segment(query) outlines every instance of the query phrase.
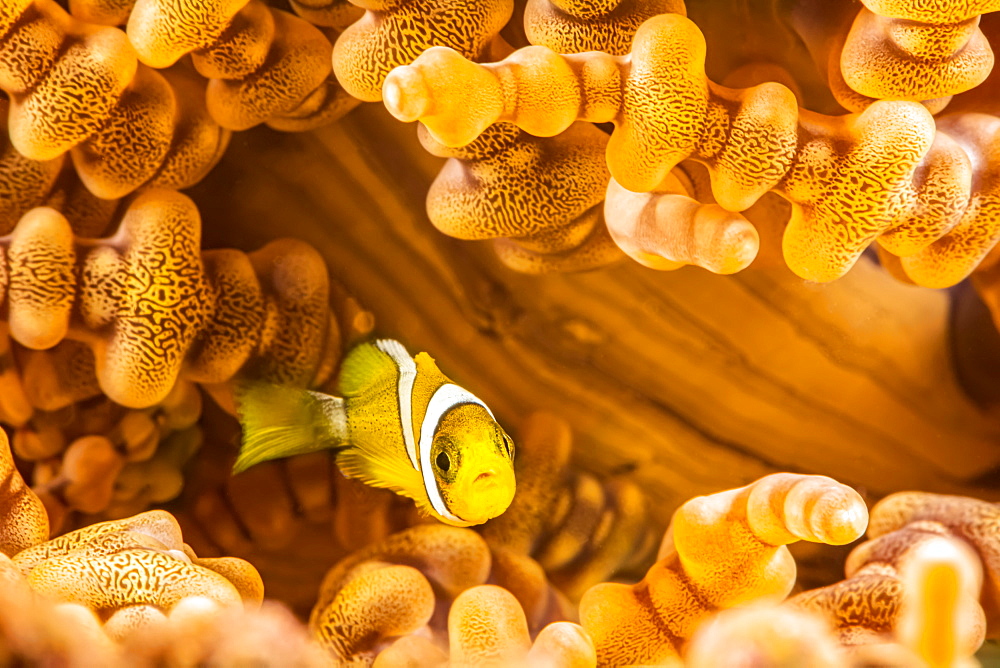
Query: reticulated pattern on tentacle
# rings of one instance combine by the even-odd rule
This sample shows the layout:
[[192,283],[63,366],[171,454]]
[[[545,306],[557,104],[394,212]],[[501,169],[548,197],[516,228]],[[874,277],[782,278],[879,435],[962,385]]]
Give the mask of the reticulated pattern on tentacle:
[[27,213],[0,245],[3,270],[2,285],[11,339],[30,349],[44,350],[68,338],[84,342],[94,353],[96,375],[101,391],[116,403],[142,409],[164,400],[179,378],[211,386],[228,382],[239,372],[275,382],[308,385],[321,384],[332,372],[330,357],[339,355],[339,331],[328,308],[329,284],[325,264],[310,246],[291,240],[279,240],[249,255],[233,250],[200,251],[200,218],[192,201],[177,192],[156,189],[145,191],[131,202],[115,235],[103,239],[75,238],[67,220],[52,208],[37,208]]
[[856,93],[860,102],[876,99],[926,101],[938,109],[946,105],[951,96],[968,90],[982,83],[992,69],[994,58],[989,42],[979,27],[980,14],[1000,9],[998,3],[980,3],[977,8],[968,3],[919,3],[912,0],[868,0],[860,10],[843,40],[834,66],[843,85]]
[[137,0],[69,0],[69,11],[75,17],[88,23],[110,26],[122,26],[126,24],[129,16]]
[[709,81],[704,74],[705,41],[698,27],[680,15],[666,14],[649,19],[638,31],[630,56],[617,57],[595,52],[563,56],[543,47],[523,48],[497,64],[476,65],[447,49],[429,49],[412,65],[396,69],[386,80],[386,106],[401,120],[421,120],[438,143],[458,147],[469,143],[495,122],[509,122],[537,136],[558,135],[579,120],[616,124],[605,151],[610,173],[623,188],[641,193],[654,190],[683,159],[695,159],[708,167],[716,200],[725,211],[742,211],[772,189],[794,205],[783,239],[784,258],[793,271],[809,280],[828,281],[843,275],[871,242],[883,235],[886,248],[910,258],[932,255],[935,262],[912,260],[907,271],[918,284],[949,285],[967,275],[997,239],[988,205],[982,211],[974,203],[987,198],[991,187],[990,167],[975,154],[989,155],[985,125],[975,133],[961,129],[976,123],[944,118],[938,125],[922,105],[906,101],[877,101],[858,114],[832,117],[800,109],[792,92],[781,84],[767,83],[745,89],[729,89]]
[[209,80],[205,98],[208,110],[219,125],[232,130],[243,130],[265,122],[279,129],[302,130],[331,122],[351,109],[357,104],[331,78],[332,43],[321,30],[307,21],[287,12],[271,8],[261,0],[209,0],[194,3],[180,0],[137,0],[128,18],[127,32],[141,62],[155,68],[169,67],[189,52],[197,72]]
[[601,204],[609,176],[603,157],[607,135],[589,123],[577,123],[556,137],[536,138],[511,124],[503,123],[490,127],[471,144],[454,150],[437,142],[421,129],[420,138],[425,148],[434,155],[449,158],[428,191],[427,210],[431,222],[443,233],[462,239],[496,239],[496,252],[508,266],[527,273],[589,269],[615,261],[622,256],[607,233]]
[[[410,63],[431,46],[447,46],[472,59],[479,59],[485,55],[512,14],[514,5],[513,0],[384,0],[351,0],[352,4],[366,10],[364,15],[345,29],[337,39],[333,54],[333,67],[339,82],[349,94],[361,100],[375,102],[382,100],[382,88],[385,77],[394,67]],[[300,4],[337,10],[341,4],[335,0],[331,2],[305,2]]]
[[682,15],[686,13],[683,0],[604,0],[597,2],[574,0],[528,0],[524,14],[525,33],[531,44],[545,46],[559,53],[580,53],[588,51],[601,51],[614,55],[624,55],[628,53],[635,33],[644,21],[659,14],[674,13]]
[[996,636],[1000,613],[996,605],[1000,585],[998,527],[1000,512],[996,505],[972,498],[903,491],[883,499],[872,509],[867,541],[856,547],[846,561],[846,579],[829,586],[796,594],[788,604],[825,615],[845,644],[859,646],[857,652],[864,652],[864,645],[894,640],[937,657],[969,658],[981,645],[985,637]]
[[178,68],[161,74],[140,63],[124,32],[116,28],[98,26],[75,19],[50,0],[7,3],[0,12],[0,87],[10,98],[6,131],[13,147],[26,158],[52,166],[68,151],[83,183],[97,196],[108,199],[118,198],[145,184],[177,188],[194,184],[219,160],[230,135],[210,118],[203,103],[204,85],[199,78]]
[[[431,187],[427,202],[428,215],[439,230],[461,239],[495,239],[495,250],[504,264],[526,273],[585,270],[615,262],[622,256],[605,224],[604,193],[610,176],[603,157],[608,135],[591,124],[577,122],[555,137],[535,137],[512,125],[499,124],[486,130],[476,141],[457,150],[439,143],[421,128],[420,139],[429,152],[450,159]],[[525,7],[524,26],[529,41],[566,53],[595,50],[626,54],[638,27],[647,17],[666,12],[684,12],[683,3],[675,0],[647,3],[550,3],[544,0],[530,3]]]
[[786,545],[800,540],[837,545],[850,543],[863,533],[869,515],[862,499],[854,490],[827,477],[781,473],[767,476],[745,487],[691,499],[677,510],[663,539],[657,561],[637,585],[603,583],[589,589],[580,602],[580,622],[594,640],[600,665],[656,664],[676,659],[699,625],[715,611],[748,603],[779,603],[793,588],[797,567]]

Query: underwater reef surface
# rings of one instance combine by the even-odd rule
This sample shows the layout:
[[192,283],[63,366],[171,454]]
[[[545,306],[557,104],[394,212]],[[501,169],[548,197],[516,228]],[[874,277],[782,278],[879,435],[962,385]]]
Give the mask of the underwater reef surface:
[[[1000,30],[997,2],[762,0],[475,0],[236,0],[11,0],[0,11],[0,368],[0,536],[0,660],[162,664],[599,665],[812,661],[817,665],[964,665],[997,630],[1000,427],[997,356],[1000,126],[993,52]],[[336,392],[340,362],[357,342],[377,336],[430,352],[445,373],[480,398],[515,439],[517,491],[508,512],[476,529],[446,527],[417,511],[408,499],[346,478],[331,451],[295,456],[230,475],[240,439],[236,411],[241,383],[264,382]]]

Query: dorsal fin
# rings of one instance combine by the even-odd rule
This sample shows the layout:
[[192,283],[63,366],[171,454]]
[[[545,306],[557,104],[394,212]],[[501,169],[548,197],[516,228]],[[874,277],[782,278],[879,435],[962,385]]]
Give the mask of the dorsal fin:
[[354,347],[348,354],[342,364],[339,377],[339,387],[341,394],[345,397],[357,397],[363,394],[387,374],[397,374],[396,366],[391,357],[377,347],[374,342],[364,342]]
[[433,358],[425,352],[420,352],[414,357],[417,370],[417,379],[414,387],[412,408],[414,423],[415,434],[419,434],[426,410],[431,397],[438,388],[445,384],[453,382],[441,372]]
[[379,339],[374,342],[376,347],[393,357],[406,358],[410,358],[410,356],[403,344],[396,340],[392,339]]
[[419,374],[425,376],[425,378],[431,381],[436,385],[452,382],[439,368],[434,358],[425,352],[420,352],[414,358]]

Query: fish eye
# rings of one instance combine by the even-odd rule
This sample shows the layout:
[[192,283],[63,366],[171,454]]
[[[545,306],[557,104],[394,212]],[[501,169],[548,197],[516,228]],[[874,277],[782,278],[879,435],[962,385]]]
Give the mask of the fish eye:
[[494,426],[495,435],[502,444],[508,459],[513,457],[512,451],[513,447],[512,441],[505,431],[497,425]]
[[451,464],[449,456],[444,452],[440,452],[436,458],[436,464],[442,471],[447,472],[450,468]]

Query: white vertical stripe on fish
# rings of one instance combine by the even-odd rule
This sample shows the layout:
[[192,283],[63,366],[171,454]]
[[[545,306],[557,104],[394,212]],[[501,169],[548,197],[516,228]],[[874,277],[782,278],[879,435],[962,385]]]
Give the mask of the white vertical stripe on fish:
[[419,445],[420,461],[425,490],[432,506],[440,515],[453,521],[464,522],[465,520],[457,517],[449,511],[442,497],[431,463],[431,453],[433,438],[444,415],[454,407],[464,404],[477,404],[483,407],[491,417],[495,420],[488,406],[470,392],[454,384],[443,384],[435,391],[429,402],[421,424]]
[[420,459],[418,455],[413,426],[412,398],[417,369],[414,361],[399,341],[388,339],[381,339],[374,342],[377,348],[388,355],[395,363],[399,372],[397,384],[399,412],[403,436],[407,454],[415,470],[421,471]]

